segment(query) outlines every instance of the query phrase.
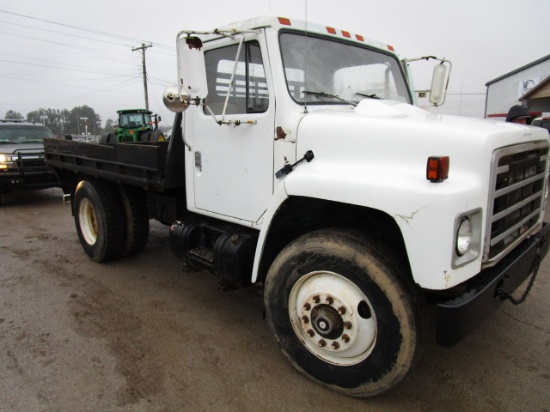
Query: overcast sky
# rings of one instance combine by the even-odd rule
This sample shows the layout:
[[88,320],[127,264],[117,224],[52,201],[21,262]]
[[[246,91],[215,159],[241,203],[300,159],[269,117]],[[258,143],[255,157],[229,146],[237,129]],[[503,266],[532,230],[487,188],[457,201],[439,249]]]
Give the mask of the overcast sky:
[[[164,115],[167,124],[171,121],[172,115],[162,105],[162,94],[165,88],[176,81],[175,36],[182,29],[209,30],[238,20],[267,15],[303,19],[306,15],[306,0],[157,0],[153,1],[97,0],[86,2],[75,0],[0,0],[0,119],[10,108],[24,115],[39,108],[68,109],[82,105],[90,105],[105,120],[116,117],[116,109],[145,107],[140,52],[131,50],[144,42],[154,45],[146,51],[150,109]],[[391,44],[402,58],[434,55],[452,60],[453,66],[448,100],[440,112],[479,117],[484,116],[485,83],[513,70],[550,54],[550,0],[307,0],[307,17],[309,21],[332,26]]]

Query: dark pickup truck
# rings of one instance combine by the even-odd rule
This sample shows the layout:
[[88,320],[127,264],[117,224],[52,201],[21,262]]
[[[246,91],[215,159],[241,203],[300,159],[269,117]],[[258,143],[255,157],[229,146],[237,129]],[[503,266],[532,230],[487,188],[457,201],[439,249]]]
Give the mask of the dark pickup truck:
[[0,120],[0,203],[2,195],[13,190],[19,190],[40,189],[58,186],[59,183],[53,170],[46,166],[44,158],[44,147],[43,142],[45,138],[52,138],[53,134],[46,126],[12,120]]

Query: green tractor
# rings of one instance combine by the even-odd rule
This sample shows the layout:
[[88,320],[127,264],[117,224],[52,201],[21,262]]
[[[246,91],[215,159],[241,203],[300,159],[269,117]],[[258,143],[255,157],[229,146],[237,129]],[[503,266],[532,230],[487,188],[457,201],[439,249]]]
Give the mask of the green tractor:
[[127,109],[117,111],[119,116],[118,125],[114,132],[102,135],[102,141],[106,143],[125,142],[151,142],[164,141],[165,137],[160,129],[158,129],[158,124],[161,120],[161,117],[145,109]]

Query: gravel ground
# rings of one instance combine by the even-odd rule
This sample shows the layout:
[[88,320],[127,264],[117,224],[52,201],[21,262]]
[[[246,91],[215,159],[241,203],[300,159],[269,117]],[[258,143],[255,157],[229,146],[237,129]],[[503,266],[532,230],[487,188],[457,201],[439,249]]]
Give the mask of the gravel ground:
[[550,257],[543,262],[534,288],[526,303],[517,307],[506,303],[474,333],[454,348],[446,349],[430,343],[421,362],[393,392],[371,399],[349,398],[312,383],[294,370],[279,350],[263,317],[262,296],[256,288],[226,292],[219,290],[214,276],[202,271],[184,271],[181,263],[170,251],[166,227],[152,221],[150,240],[144,252],[136,256],[107,264],[98,264],[89,259],[79,245],[68,203],[63,205],[59,188],[5,195],[0,210],[0,411],[318,411],[440,411],[550,411],[550,336],[549,283]]

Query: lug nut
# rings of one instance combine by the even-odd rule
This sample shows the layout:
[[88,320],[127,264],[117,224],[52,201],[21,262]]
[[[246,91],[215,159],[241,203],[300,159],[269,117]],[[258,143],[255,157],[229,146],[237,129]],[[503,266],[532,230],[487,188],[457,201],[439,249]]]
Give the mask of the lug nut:
[[334,301],[334,299],[333,298],[329,296],[329,297],[326,298],[326,302],[330,305],[332,305]]
[[338,342],[337,343],[336,341],[332,343],[332,346],[334,350],[339,349],[340,346]]
[[313,297],[313,300],[316,304],[320,302],[320,297],[317,295]]
[[315,335],[315,333],[313,329],[309,329],[307,332],[309,336],[310,337],[316,336]]
[[326,345],[326,344],[325,340],[321,339],[318,343],[319,346],[321,347],[325,347]]
[[309,311],[311,309],[311,305],[309,303],[305,303],[304,306],[303,306],[306,311]]
[[342,340],[346,343],[348,343],[350,340],[349,336],[347,334],[343,334],[342,336]]
[[345,307],[341,306],[342,307],[338,308],[338,312],[340,315],[344,315],[346,312],[346,311]]
[[302,321],[306,324],[310,323],[309,322],[309,318],[307,316],[303,316],[302,319]]
[[348,321],[344,322],[344,327],[345,329],[350,330],[352,327],[352,323]]

